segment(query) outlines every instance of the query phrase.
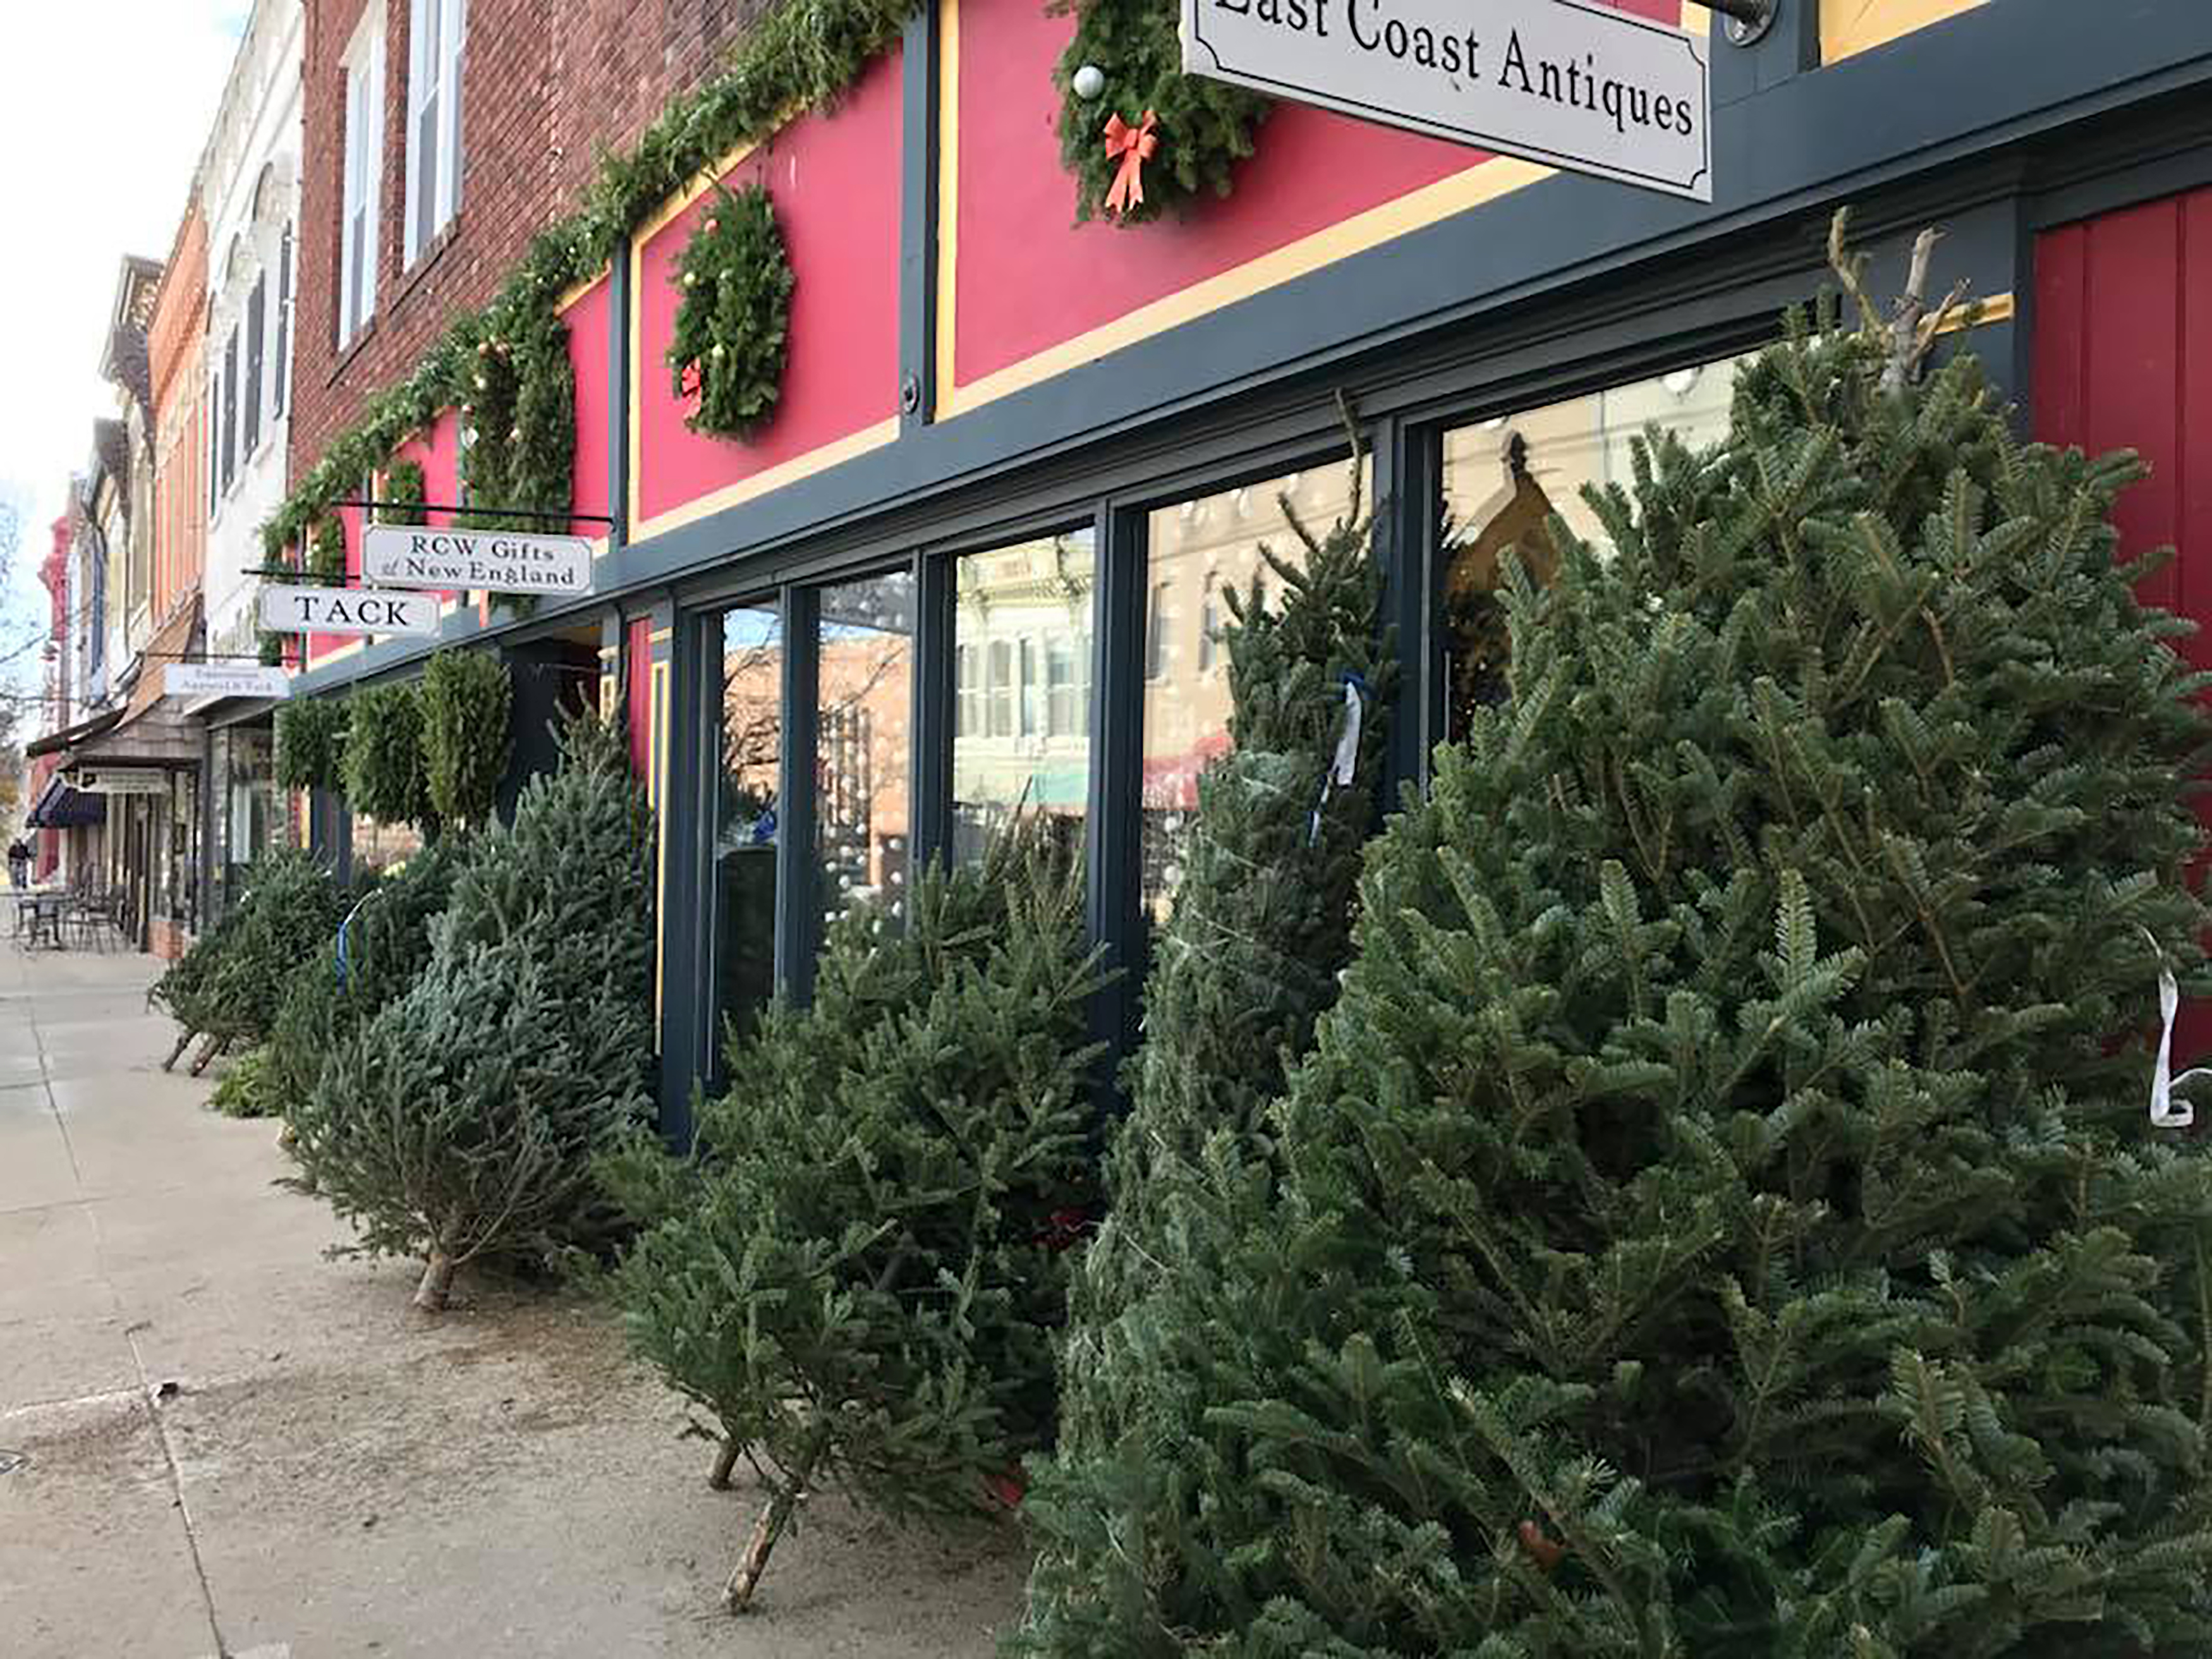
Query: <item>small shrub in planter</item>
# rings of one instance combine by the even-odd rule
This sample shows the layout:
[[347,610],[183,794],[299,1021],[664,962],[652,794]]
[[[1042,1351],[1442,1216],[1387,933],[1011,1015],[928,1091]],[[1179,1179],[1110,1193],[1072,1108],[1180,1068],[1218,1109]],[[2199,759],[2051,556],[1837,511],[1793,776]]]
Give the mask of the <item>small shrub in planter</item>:
[[432,813],[423,750],[421,692],[416,683],[371,686],[353,694],[349,702],[349,722],[343,768],[345,793],[351,808],[386,823],[422,824],[429,822]]
[[483,824],[492,815],[497,789],[509,759],[512,683],[509,671],[494,650],[436,652],[426,667],[420,694],[421,737],[428,800],[441,823],[464,828]]
[[456,1270],[475,1261],[549,1259],[572,1249],[604,1247],[614,1220],[592,1170],[592,1158],[647,1115],[653,1049],[653,824],[619,733],[586,714],[563,729],[561,769],[525,787],[512,827],[494,824],[477,839],[445,913],[434,926],[430,957],[412,985],[337,1048],[291,1122],[304,1185],[323,1194],[358,1231],[362,1251],[422,1258],[416,1305],[428,1311],[443,1307]]

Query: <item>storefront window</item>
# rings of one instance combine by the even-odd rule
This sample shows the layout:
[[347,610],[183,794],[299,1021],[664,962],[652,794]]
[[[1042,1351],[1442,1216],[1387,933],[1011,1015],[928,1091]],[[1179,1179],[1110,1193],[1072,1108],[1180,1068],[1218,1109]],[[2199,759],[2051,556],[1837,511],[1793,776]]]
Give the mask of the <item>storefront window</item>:
[[1147,533],[1148,604],[1141,811],[1142,900],[1146,915],[1155,923],[1163,921],[1181,874],[1181,850],[1197,799],[1197,778],[1207,763],[1228,749],[1231,701],[1222,631],[1231,620],[1228,591],[1249,611],[1255,599],[1263,608],[1278,586],[1262,551],[1295,569],[1304,563],[1304,547],[1285,509],[1316,537],[1324,534],[1349,508],[1350,477],[1345,465],[1331,463],[1239,488],[1163,507],[1150,514]]
[[349,845],[353,870],[357,878],[384,872],[415,855],[424,843],[421,830],[406,823],[387,823],[358,812],[351,813]]
[[738,606],[722,613],[720,753],[714,809],[713,873],[717,1043],[727,1029],[746,1030],[774,990],[779,781],[782,755],[781,684],[785,641],[781,610],[773,605]]
[[991,834],[1018,814],[1034,814],[1050,823],[1079,854],[1089,803],[1091,732],[1089,673],[1096,566],[1095,535],[1088,527],[963,557],[957,562],[956,678],[957,702],[953,754],[953,853],[963,860],[979,857]]
[[901,914],[908,861],[910,734],[914,675],[915,581],[910,569],[825,587],[819,597],[817,803],[821,901],[825,927],[864,897],[889,895],[894,914]]
[[1725,434],[1738,358],[1731,358],[1448,431],[1442,444],[1445,515],[1453,532],[1443,556],[1442,595],[1449,737],[1462,730],[1473,708],[1501,700],[1506,692],[1506,629],[1499,594],[1501,556],[1512,547],[1537,581],[1549,581],[1557,566],[1547,524],[1556,513],[1577,536],[1607,551],[1607,538],[1582,494],[1585,487],[1632,483],[1632,443],[1655,423],[1695,447]]
[[216,733],[216,746],[219,786],[217,829],[222,842],[218,850],[222,906],[226,908],[241,896],[246,867],[276,845],[283,819],[273,766],[273,740],[270,727],[231,726]]

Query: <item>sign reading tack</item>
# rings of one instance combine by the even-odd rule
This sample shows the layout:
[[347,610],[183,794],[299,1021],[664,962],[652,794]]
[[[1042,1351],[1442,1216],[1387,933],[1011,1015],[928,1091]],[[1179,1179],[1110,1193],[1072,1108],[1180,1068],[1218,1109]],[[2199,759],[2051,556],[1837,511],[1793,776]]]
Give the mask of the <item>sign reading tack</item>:
[[1183,70],[1382,123],[1697,200],[1711,200],[1711,94],[1705,40],[1678,27],[1577,0],[1181,0]]
[[436,635],[440,630],[441,603],[429,593],[271,585],[261,589],[261,619],[264,629],[276,633],[317,633],[358,635]]
[[362,546],[362,578],[400,588],[563,596],[589,593],[592,585],[592,549],[590,541],[576,536],[404,526],[378,526],[368,528]]

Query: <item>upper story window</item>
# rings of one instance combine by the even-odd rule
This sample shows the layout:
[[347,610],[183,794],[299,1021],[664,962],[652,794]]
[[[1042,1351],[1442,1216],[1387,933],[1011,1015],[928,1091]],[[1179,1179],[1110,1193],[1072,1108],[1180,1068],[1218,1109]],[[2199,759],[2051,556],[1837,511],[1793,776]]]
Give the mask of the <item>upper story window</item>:
[[370,7],[344,58],[343,137],[340,287],[337,329],[338,344],[344,345],[357,334],[373,313],[375,296],[383,125],[384,44],[381,7]]
[[459,201],[461,167],[461,76],[466,0],[411,0],[409,58],[405,259],[410,265],[453,216]]
[[264,338],[267,283],[265,272],[257,274],[247,298],[242,326],[245,335],[245,384],[241,403],[242,433],[240,444],[240,457],[250,460],[258,448],[261,437],[264,394]]

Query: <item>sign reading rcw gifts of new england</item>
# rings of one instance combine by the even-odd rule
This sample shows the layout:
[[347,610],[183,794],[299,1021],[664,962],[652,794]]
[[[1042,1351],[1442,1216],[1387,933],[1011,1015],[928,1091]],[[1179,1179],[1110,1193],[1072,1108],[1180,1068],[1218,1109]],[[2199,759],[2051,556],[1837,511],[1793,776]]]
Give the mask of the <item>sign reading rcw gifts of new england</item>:
[[363,580],[398,587],[558,595],[584,594],[592,591],[592,551],[590,541],[576,536],[380,526],[368,528],[362,546]]
[[1711,200],[1711,100],[1705,41],[1679,28],[1580,0],[1182,0],[1183,69],[1268,94],[1555,166],[1703,201]]
[[265,586],[260,592],[261,625],[270,632],[370,635],[436,635],[440,630],[441,603],[433,593],[291,586]]

